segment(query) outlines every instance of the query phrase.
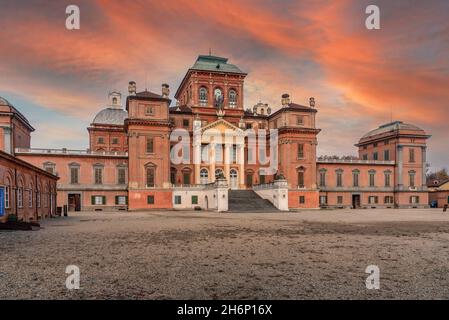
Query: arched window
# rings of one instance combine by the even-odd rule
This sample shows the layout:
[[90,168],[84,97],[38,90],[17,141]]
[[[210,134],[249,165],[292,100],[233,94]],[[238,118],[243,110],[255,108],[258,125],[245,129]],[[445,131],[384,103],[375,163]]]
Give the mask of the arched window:
[[32,208],[33,206],[33,184],[31,183],[29,187],[28,194],[28,204],[29,208]]
[[237,94],[235,90],[233,89],[232,88],[229,92],[229,107],[231,108],[235,108],[237,104]]
[[203,168],[202,170],[201,168],[200,175],[200,183],[203,184],[207,184],[208,182],[208,176],[209,174],[207,169]]
[[264,108],[261,108],[260,110],[260,114],[263,115],[264,115],[265,111],[264,112]]
[[116,105],[117,103],[117,99],[115,96],[112,100],[113,105]]
[[5,189],[5,208],[10,208],[11,191],[10,182],[9,178],[6,178]]
[[206,88],[205,87],[201,87],[199,90],[199,105],[202,106],[207,106],[208,104],[208,93]]
[[23,208],[23,183],[21,179],[20,178],[17,192],[17,198],[18,208]]

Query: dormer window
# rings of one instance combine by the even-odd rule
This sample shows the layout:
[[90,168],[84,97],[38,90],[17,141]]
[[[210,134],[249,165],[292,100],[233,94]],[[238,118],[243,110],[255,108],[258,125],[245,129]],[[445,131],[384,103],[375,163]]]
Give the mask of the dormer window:
[[208,104],[208,98],[207,89],[205,87],[201,87],[199,90],[199,105],[202,106],[207,106]]
[[233,89],[232,88],[229,92],[229,107],[231,108],[235,108],[237,104],[237,94],[235,90]]

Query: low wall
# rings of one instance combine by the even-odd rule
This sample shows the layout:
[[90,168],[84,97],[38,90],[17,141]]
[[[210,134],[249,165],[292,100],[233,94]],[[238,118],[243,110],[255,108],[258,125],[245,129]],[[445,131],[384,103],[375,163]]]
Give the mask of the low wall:
[[260,197],[269,201],[279,210],[284,211],[289,211],[288,204],[288,185],[286,180],[277,180],[272,183],[257,185],[253,187],[254,192],[260,196]]
[[195,209],[195,207],[199,207],[203,210],[214,210],[220,212],[228,211],[228,186],[226,180],[217,180],[215,183],[188,187],[175,187],[173,190],[173,197],[172,201],[174,209],[182,210],[191,209]]

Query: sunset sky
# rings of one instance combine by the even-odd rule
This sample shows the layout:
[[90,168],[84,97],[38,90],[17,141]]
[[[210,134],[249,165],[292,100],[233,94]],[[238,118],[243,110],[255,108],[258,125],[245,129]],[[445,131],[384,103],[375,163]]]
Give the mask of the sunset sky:
[[[32,137],[32,147],[72,148],[83,149],[88,147],[87,127],[97,112],[106,106],[108,90],[117,89],[126,97],[128,80],[136,80],[138,92],[146,88],[159,94],[161,83],[169,83],[173,95],[183,76],[199,54],[208,54],[210,47],[213,55],[228,57],[229,61],[248,73],[245,84],[245,109],[260,101],[268,103],[274,109],[279,107],[281,93],[290,93],[294,103],[307,104],[309,97],[316,97],[318,112],[317,124],[320,129],[318,154],[356,154],[354,145],[365,132],[393,119],[416,124],[433,136],[429,141],[429,161],[434,168],[449,167],[449,1],[388,1],[339,0],[335,1],[213,0],[120,1],[110,0],[68,1],[0,0],[0,94],[23,112],[36,129]],[[65,27],[65,7],[70,4],[79,5],[81,12],[81,29],[69,31]],[[365,29],[365,7],[373,3],[380,7],[381,30]]]

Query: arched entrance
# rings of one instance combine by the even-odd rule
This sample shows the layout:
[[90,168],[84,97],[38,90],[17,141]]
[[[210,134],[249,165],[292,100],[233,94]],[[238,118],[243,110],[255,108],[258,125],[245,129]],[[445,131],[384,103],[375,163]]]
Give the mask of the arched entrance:
[[230,172],[230,183],[231,189],[238,189],[238,173],[236,169],[231,169]]

